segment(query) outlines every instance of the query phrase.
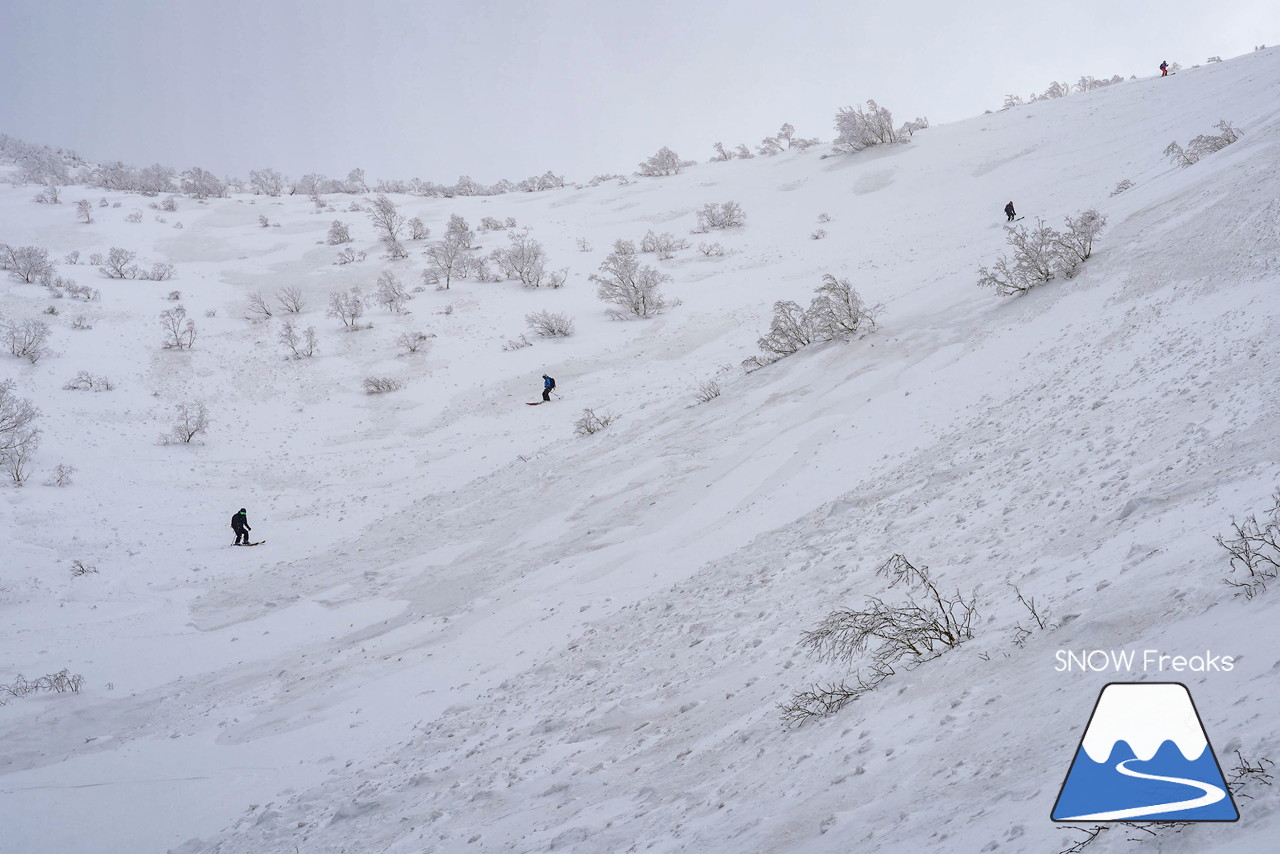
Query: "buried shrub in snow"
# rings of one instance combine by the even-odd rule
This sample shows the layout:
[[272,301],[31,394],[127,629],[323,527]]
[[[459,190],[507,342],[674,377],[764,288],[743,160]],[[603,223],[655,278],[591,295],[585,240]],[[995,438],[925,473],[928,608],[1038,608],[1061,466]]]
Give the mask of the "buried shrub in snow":
[[705,403],[720,396],[722,391],[719,381],[713,378],[700,384],[694,395],[699,403]]
[[699,210],[697,214],[698,225],[697,232],[705,232],[712,229],[724,229],[741,227],[745,225],[745,213],[737,202],[730,201],[723,203],[709,203]]
[[1023,226],[1005,226],[1007,241],[1013,249],[1011,256],[999,256],[991,268],[980,267],[978,286],[993,287],[1000,296],[1024,294],[1036,286],[1052,280],[1059,275],[1069,279],[1074,276],[1080,264],[1091,256],[1094,243],[1106,223],[1106,217],[1092,208],[1066,220],[1066,232],[1059,232],[1038,219],[1034,229]]
[[1272,495],[1272,507],[1264,513],[1261,522],[1255,513],[1238,522],[1232,519],[1232,534],[1227,536],[1219,535],[1214,540],[1230,554],[1230,567],[1234,575],[1226,577],[1223,581],[1249,600],[1266,589],[1267,583],[1280,577],[1280,489]]
[[363,388],[367,394],[379,394],[397,390],[402,387],[402,382],[394,378],[384,377],[368,377],[363,382]]
[[584,436],[596,433],[604,429],[618,419],[618,415],[606,412],[597,414],[593,409],[585,408],[582,415],[574,424],[576,435]]
[[527,324],[532,332],[541,337],[568,337],[574,334],[575,328],[574,321],[567,314],[550,312],[544,310],[528,314],[525,318]]
[[836,713],[896,673],[896,667],[914,668],[973,638],[972,624],[977,615],[976,594],[943,595],[927,567],[912,565],[903,555],[895,554],[876,570],[876,575],[889,580],[889,590],[898,587],[906,591],[900,601],[890,603],[878,597],[869,597],[861,609],[841,609],[831,612],[812,630],[802,634],[801,646],[821,661],[850,665],[865,655],[868,669],[855,670],[852,681],[844,680],[814,686],[796,694],[780,707],[785,724],[792,726]]
[[837,279],[833,274],[825,274],[821,285],[815,289],[815,296],[807,309],[792,301],[778,301],[775,305],[769,333],[757,340],[763,354],[745,359],[742,366],[749,372],[761,368],[812,344],[832,340],[859,337],[874,330],[882,308],[880,304],[868,306],[848,279]]
[[275,295],[276,300],[281,310],[287,313],[301,313],[306,304],[300,288],[295,285],[282,287]]
[[56,673],[43,676],[30,681],[20,674],[14,682],[7,684],[0,684],[0,694],[6,694],[11,698],[22,697],[32,693],[50,692],[63,693],[69,692],[78,693],[84,682],[83,676],[79,674],[71,674],[67,668]]
[[415,353],[426,350],[431,337],[435,334],[428,335],[419,331],[411,331],[400,334],[396,339],[397,345],[407,354]]
[[329,301],[328,317],[339,319],[348,330],[355,330],[359,328],[358,321],[363,316],[366,303],[366,298],[362,290],[357,285],[346,291],[338,291],[331,294]]
[[1170,143],[1163,152],[1175,165],[1186,167],[1193,165],[1205,156],[1220,150],[1237,141],[1243,134],[1228,121],[1224,119],[1214,126],[1219,130],[1219,134],[1202,134],[1191,140],[1186,149],[1175,141]]

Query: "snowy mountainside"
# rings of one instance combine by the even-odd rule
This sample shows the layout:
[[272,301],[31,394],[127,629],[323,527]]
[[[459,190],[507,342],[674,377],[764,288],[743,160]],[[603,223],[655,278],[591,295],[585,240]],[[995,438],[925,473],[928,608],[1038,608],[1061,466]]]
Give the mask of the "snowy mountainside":
[[[371,308],[372,329],[348,333],[323,313],[328,294],[393,272],[415,285],[423,260],[383,261],[364,212],[315,213],[306,198],[187,200],[162,215],[121,194],[81,225],[71,205],[31,205],[32,187],[0,190],[0,241],[87,255],[119,245],[178,268],[173,282],[107,281],[82,262],[57,271],[103,292],[100,302],[59,301],[49,357],[0,371],[42,410],[43,441],[31,483],[0,493],[0,605],[9,679],[70,669],[87,680],[80,694],[23,696],[0,708],[0,851],[356,852],[554,851],[1058,851],[1073,840],[1047,818],[1099,688],[1122,674],[1056,672],[1055,650],[1125,647],[1236,656],[1232,672],[1133,675],[1188,683],[1218,755],[1277,756],[1274,594],[1232,599],[1225,553],[1212,541],[1232,517],[1260,511],[1280,480],[1278,362],[1280,53],[1270,50],[1162,79],[1136,81],[919,132],[909,145],[822,160],[818,150],[696,168],[630,184],[486,198],[393,199],[440,236],[450,215],[514,217],[571,276],[561,291],[467,281],[415,294],[406,317]],[[787,731],[777,709],[793,692],[849,673],[805,656],[798,639],[829,611],[887,593],[874,568],[897,552],[932,568],[946,589],[977,590],[980,618],[972,641],[890,681],[834,717]],[[690,230],[701,205],[732,200],[747,212],[745,228],[688,237],[723,243],[723,258],[686,250],[658,265],[681,304],[651,321],[610,321],[588,282],[615,239]],[[1004,301],[974,286],[977,269],[1005,250],[1001,207],[1010,197],[1031,220],[1099,208],[1109,225],[1079,276]],[[826,272],[851,278],[868,301],[885,305],[879,330],[863,339],[814,347],[748,376],[736,367],[767,328],[774,300],[806,301]],[[243,320],[247,296],[300,286],[320,342],[315,359],[285,360],[271,322]],[[1238,825],[1194,827],[1158,843],[1167,851],[1269,851],[1275,800],[1244,802]],[[1159,153],[1224,119],[1244,130],[1241,141],[1185,170]],[[213,421],[200,445],[157,445],[179,401],[205,400]],[[200,331],[192,351],[162,351],[157,318],[175,289]],[[577,335],[504,351],[539,309],[572,314]],[[5,281],[0,314],[43,317],[43,288]],[[1014,625],[1027,620],[1012,583],[1062,624],[1015,646]],[[324,235],[334,218],[347,222],[367,260],[338,266]],[[264,547],[231,550],[227,516],[243,505]],[[606,431],[579,438],[571,427],[584,406],[620,416]],[[79,369],[112,377],[112,392],[62,391]],[[398,356],[394,337],[412,329],[435,335],[428,352]],[[359,385],[369,375],[401,379],[401,391],[366,396]],[[565,399],[534,408],[544,371],[556,377]],[[66,489],[40,485],[59,461],[78,469]],[[715,376],[723,394],[696,406],[696,385]],[[1131,847],[1114,833],[1090,851]],[[100,571],[72,578],[77,558]]]

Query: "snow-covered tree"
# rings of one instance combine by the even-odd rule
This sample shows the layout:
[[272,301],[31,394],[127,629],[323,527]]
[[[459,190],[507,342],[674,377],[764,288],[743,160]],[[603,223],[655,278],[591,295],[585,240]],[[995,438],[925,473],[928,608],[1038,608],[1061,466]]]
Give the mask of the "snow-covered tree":
[[471,253],[466,244],[447,235],[444,240],[429,242],[424,253],[427,259],[427,269],[423,271],[424,282],[431,283],[443,282],[444,288],[449,290],[453,278],[460,277],[466,270],[471,258]]
[[194,322],[188,318],[184,307],[180,305],[161,313],[160,317],[164,338],[162,344],[165,349],[176,349],[180,350],[192,348],[197,332]]
[[27,283],[34,283],[52,273],[52,265],[48,257],[48,250],[38,246],[23,246],[15,247],[0,243],[0,269],[7,270],[15,280]]
[[379,276],[374,296],[375,300],[388,310],[398,314],[406,313],[404,304],[410,299],[410,295],[398,278],[391,271],[383,271]]
[[226,184],[220,179],[211,173],[199,167],[192,167],[181,174],[182,191],[195,199],[219,198],[226,195]]
[[343,222],[335,219],[331,224],[327,236],[327,243],[330,245],[338,245],[353,242],[349,232],[349,227]]
[[87,199],[83,199],[76,202],[77,215],[85,224],[89,224],[93,222],[92,212],[93,210],[92,205]]
[[407,224],[410,230],[410,240],[427,240],[430,236],[430,230],[419,217],[414,217],[409,220]]
[[681,173],[684,164],[676,153],[668,147],[664,146],[655,154],[639,165],[639,171],[641,175],[654,177]]
[[286,184],[286,179],[282,174],[272,168],[262,170],[251,170],[249,174],[251,187],[254,193],[274,197],[281,196]]
[[540,287],[547,277],[547,257],[542,245],[532,238],[528,230],[508,234],[509,246],[494,251],[491,256],[504,276],[511,279],[517,279],[526,287]]
[[15,384],[11,379],[0,381],[0,462],[15,483],[20,485],[24,479],[25,465],[39,445],[41,431],[35,426],[39,413],[29,400],[18,397],[14,392]]
[[697,214],[699,231],[704,232],[711,229],[722,229],[742,227],[745,223],[745,214],[737,202],[731,201],[723,203],[709,203],[699,210]]
[[132,251],[113,246],[99,271],[108,278],[116,279],[137,278],[139,268],[132,263],[137,254]]
[[859,107],[844,107],[838,111],[835,122],[837,133],[834,145],[836,151],[842,153],[856,152],[876,145],[897,143],[902,141],[897,131],[894,127],[892,115],[888,109],[881,107],[873,100],[867,100],[866,111]]
[[174,189],[174,181],[177,176],[175,170],[170,167],[157,164],[139,170],[134,180],[134,189],[145,196],[155,196],[161,193],[170,192]]
[[369,214],[375,233],[388,246],[398,243],[399,237],[405,225],[405,217],[398,212],[395,204],[386,195],[378,194],[370,205]]
[[474,248],[475,236],[473,231],[462,216],[454,214],[450,218],[446,232],[445,239],[457,243],[461,248],[469,250]]
[[358,321],[363,316],[366,303],[365,293],[357,285],[349,290],[333,292],[330,296],[329,305],[327,316],[340,320],[348,330],[354,330],[359,328]]
[[39,320],[30,318],[20,321],[0,318],[0,337],[12,356],[23,358],[33,364],[48,353],[47,343],[50,332],[48,325]]
[[650,267],[642,266],[632,247],[628,250],[627,241],[618,241],[601,266],[599,274],[590,276],[590,280],[597,284],[597,295],[603,301],[619,307],[608,312],[614,319],[626,319],[630,317],[646,318],[664,311],[670,304],[659,288],[672,278]]

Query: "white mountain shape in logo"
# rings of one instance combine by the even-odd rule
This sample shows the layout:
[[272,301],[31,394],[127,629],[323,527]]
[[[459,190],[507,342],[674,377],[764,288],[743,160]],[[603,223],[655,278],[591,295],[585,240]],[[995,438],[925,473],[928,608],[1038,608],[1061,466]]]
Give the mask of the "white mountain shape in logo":
[[1152,684],[1112,684],[1104,691],[1082,741],[1082,747],[1094,762],[1101,763],[1107,760],[1117,742],[1125,741],[1139,760],[1146,761],[1154,757],[1163,741],[1173,741],[1185,759],[1193,761],[1199,758],[1208,745],[1207,739],[1185,686],[1175,683]]

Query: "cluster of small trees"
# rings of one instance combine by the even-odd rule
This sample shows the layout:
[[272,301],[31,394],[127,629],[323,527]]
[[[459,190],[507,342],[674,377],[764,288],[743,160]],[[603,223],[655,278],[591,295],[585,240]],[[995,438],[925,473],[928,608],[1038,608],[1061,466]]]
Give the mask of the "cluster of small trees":
[[175,268],[173,264],[162,262],[155,262],[149,270],[144,270],[134,263],[137,253],[120,247],[112,247],[105,258],[96,253],[90,258],[90,263],[98,265],[99,273],[110,279],[136,279],[158,281],[164,281],[174,278]]
[[1038,219],[1034,229],[1023,226],[1006,226],[1007,241],[1013,250],[1011,255],[999,257],[990,268],[984,266],[979,269],[979,287],[993,287],[1000,296],[1020,295],[1061,275],[1065,278],[1073,277],[1081,264],[1091,256],[1093,244],[1106,223],[1106,217],[1093,208],[1066,219],[1066,232],[1059,232]]
[[690,242],[686,239],[677,237],[668,231],[658,235],[650,229],[642,239],[640,245],[640,252],[657,254],[660,259],[667,260],[672,259],[677,251],[689,248]]
[[52,264],[49,259],[47,249],[35,246],[22,246],[16,247],[0,243],[0,270],[8,271],[15,280],[26,283],[34,283],[52,274]]
[[694,165],[694,161],[683,161],[678,154],[668,147],[664,146],[657,152],[639,165],[639,174],[648,177],[658,177],[681,173],[684,167]]
[[[764,156],[774,156],[788,150],[804,150],[821,143],[818,138],[795,137],[795,127],[789,123],[784,123],[777,134],[773,136],[766,136],[756,148],[757,153]],[[721,162],[733,159],[750,159],[755,156],[745,144],[741,144],[731,151],[720,142],[716,142],[713,146],[716,155],[711,158],[711,162]]]
[[35,426],[39,413],[29,400],[17,396],[14,391],[16,385],[10,378],[0,382],[0,465],[15,484],[21,485],[27,476],[27,464],[40,444],[40,430]]
[[1225,577],[1225,583],[1236,590],[1237,594],[1250,599],[1266,590],[1267,584],[1280,576],[1280,489],[1272,494],[1272,505],[1259,519],[1257,514],[1252,514],[1241,521],[1232,520],[1232,534],[1216,536],[1215,541],[1230,553],[1230,567],[1233,574]]
[[807,309],[792,301],[779,301],[774,304],[774,313],[769,332],[757,341],[762,354],[750,357],[743,362],[744,369],[750,372],[762,368],[815,343],[863,336],[874,330],[882,309],[880,305],[868,306],[848,279],[839,279],[827,273]]
[[13,357],[24,358],[33,365],[48,353],[47,343],[50,332],[48,325],[38,319],[30,318],[22,320],[11,319],[0,315],[0,339]]
[[491,253],[490,257],[506,279],[519,280],[524,287],[535,288],[545,286],[556,288],[562,287],[567,277],[567,268],[554,271],[547,269],[548,260],[541,244],[532,238],[527,229],[521,232],[508,233],[509,246],[496,249]]
[[1174,140],[1163,152],[1175,165],[1186,167],[1193,165],[1205,156],[1220,150],[1237,141],[1243,132],[1224,119],[1214,125],[1220,133],[1198,135],[1184,148]]
[[615,319],[647,318],[665,311],[672,303],[661,293],[661,286],[672,278],[651,267],[641,265],[634,243],[626,240],[617,240],[597,273],[588,278],[597,285],[597,296],[603,301],[617,307],[608,311],[609,316]]
[[1001,109],[1008,109],[1025,104],[1065,97],[1073,93],[1080,93],[1094,90],[1123,82],[1124,78],[1118,74],[1108,78],[1096,78],[1091,75],[1084,75],[1074,84],[1066,82],[1052,81],[1042,93],[1031,93],[1026,99],[1014,94],[1006,95]]
[[889,581],[888,589],[902,588],[904,595],[891,602],[875,596],[868,597],[862,608],[833,610],[812,630],[802,634],[801,645],[811,655],[822,661],[849,665],[866,656],[866,669],[857,669],[851,678],[814,686],[795,694],[780,708],[785,725],[792,726],[836,713],[895,674],[898,668],[910,669],[937,657],[972,638],[977,611],[976,593],[945,595],[926,566],[916,567],[902,554],[894,554],[876,570],[876,575]]
[[730,201],[723,203],[710,203],[706,205],[697,212],[698,226],[696,230],[700,234],[713,229],[720,230],[745,226],[745,214],[738,202]]
[[852,153],[874,146],[907,142],[914,131],[929,127],[928,119],[920,117],[895,129],[891,112],[886,108],[880,106],[873,100],[867,100],[865,110],[861,107],[844,107],[839,109],[835,118],[836,136],[833,145],[836,153]]

